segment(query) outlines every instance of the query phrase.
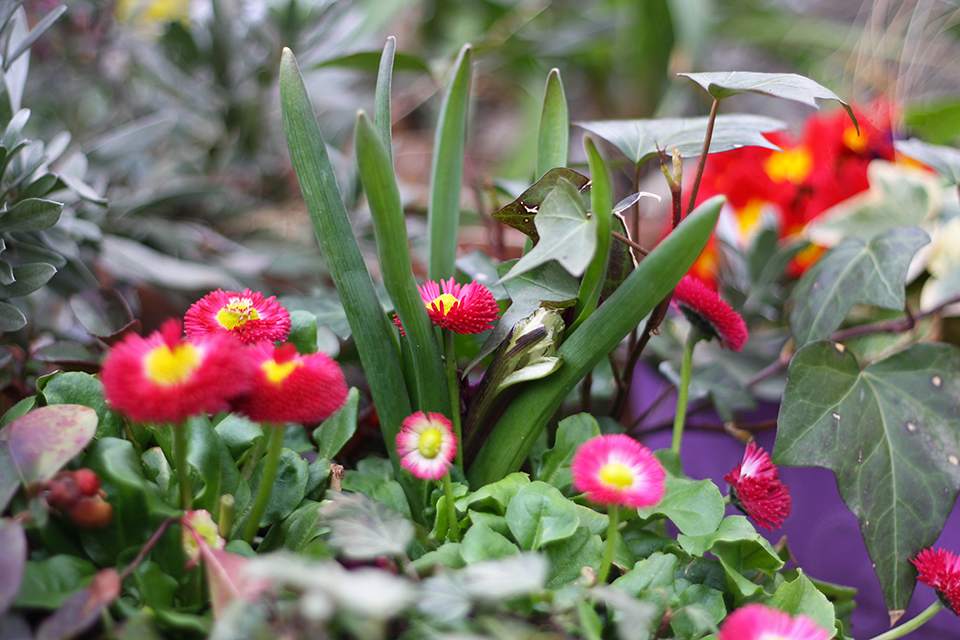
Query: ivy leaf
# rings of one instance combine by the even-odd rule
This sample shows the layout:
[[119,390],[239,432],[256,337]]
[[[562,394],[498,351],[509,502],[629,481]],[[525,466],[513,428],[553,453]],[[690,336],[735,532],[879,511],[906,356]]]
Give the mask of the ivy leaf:
[[505,514],[507,523],[512,533],[522,549],[529,550],[537,550],[547,543],[572,536],[579,525],[576,504],[567,499],[554,487],[543,482],[535,481],[523,486],[509,502]]
[[539,241],[539,235],[534,221],[544,200],[562,180],[569,183],[579,191],[585,188],[590,182],[586,176],[567,168],[554,168],[545,173],[540,179],[521,194],[519,198],[494,213],[493,217],[499,221],[520,231],[530,237],[535,244]]
[[920,247],[929,242],[928,235],[917,227],[899,227],[878,235],[868,242],[854,237],[848,238],[820,259],[801,279],[795,288],[792,297],[794,307],[789,318],[796,344],[800,346],[814,340],[828,337],[843,321],[853,304],[864,303],[890,309],[902,309],[904,305],[904,281],[911,258]]
[[[626,120],[611,120],[579,122],[574,124],[613,144],[631,161],[638,166],[658,155],[658,148],[667,151],[668,155],[674,146],[683,158],[699,156],[702,152],[709,117]],[[786,123],[775,118],[745,114],[727,114],[717,116],[709,152],[715,153],[748,146],[762,147],[780,151],[779,147],[764,137],[761,133],[787,129]]]
[[537,231],[543,242],[538,242],[536,246],[519,260],[501,281],[506,281],[552,260],[559,262],[571,275],[579,277],[584,273],[594,254],[597,244],[597,218],[589,214],[576,186],[562,177],[555,187],[544,199],[534,220]]
[[931,167],[952,184],[960,184],[960,150],[951,147],[930,144],[918,139],[912,138],[908,140],[898,140],[894,142],[895,149],[899,152],[923,163]]
[[363,560],[404,554],[413,536],[413,526],[405,517],[382,503],[372,501],[363,494],[331,492],[331,499],[323,504],[320,509],[325,525],[331,528],[329,544],[350,558]]
[[793,357],[778,420],[778,432],[773,454],[774,463],[792,466],[817,466],[833,470],[842,499],[857,517],[889,610],[905,610],[915,585],[916,572],[907,560],[935,542],[960,492],[960,351],[948,344],[919,343],[861,369],[854,355],[842,345],[820,340],[804,347]]
[[835,100],[845,109],[855,125],[859,128],[851,107],[834,93],[811,79],[797,74],[787,73],[774,73],[740,72],[713,72],[686,74],[677,74],[689,78],[698,84],[717,100],[743,93],[752,93],[791,100],[819,108],[818,100]]

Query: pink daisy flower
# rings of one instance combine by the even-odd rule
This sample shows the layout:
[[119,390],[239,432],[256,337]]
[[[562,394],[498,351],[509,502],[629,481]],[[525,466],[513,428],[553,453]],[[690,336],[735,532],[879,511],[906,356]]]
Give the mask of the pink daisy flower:
[[113,408],[138,421],[162,423],[167,422],[177,423],[192,415],[220,412],[229,409],[229,400],[249,389],[248,355],[240,342],[228,334],[209,334],[183,341],[180,320],[171,319],[147,338],[133,334],[114,346],[103,363],[101,377],[107,401]]
[[916,559],[911,559],[911,563],[918,569],[918,581],[936,589],[941,600],[956,614],[960,615],[960,557],[953,553],[942,549],[934,549],[930,548],[920,552]]
[[402,466],[420,479],[435,480],[444,477],[456,454],[458,442],[450,420],[441,414],[418,411],[404,420],[396,439],[396,445]]
[[574,489],[584,493],[589,500],[600,505],[619,505],[637,508],[647,507],[658,503],[663,496],[665,474],[662,467],[650,450],[629,436],[621,434],[595,436],[583,444],[575,454],[570,466]]
[[289,334],[291,328],[290,313],[272,296],[265,299],[262,293],[244,289],[243,293],[227,292],[219,289],[210,293],[192,305],[185,315],[185,330],[189,337],[210,333],[229,333],[234,335],[247,345],[262,342],[279,342],[285,340]]
[[686,275],[678,283],[673,294],[673,301],[702,335],[708,339],[717,338],[724,347],[739,352],[748,337],[747,327],[741,316],[730,307],[718,294],[694,277]]
[[292,342],[278,346],[265,342],[248,348],[253,372],[253,386],[249,392],[237,398],[234,403],[235,409],[255,421],[275,423],[292,422],[304,424],[316,424],[327,418],[343,405],[348,395],[348,390],[343,373],[338,364],[325,353],[299,354]]
[[777,468],[772,462],[769,455],[754,443],[747,445],[743,460],[723,478],[731,486],[731,503],[756,521],[758,525],[769,530],[781,526],[784,519],[789,516],[792,506],[792,500],[787,486],[781,482]]
[[834,634],[816,625],[813,620],[802,615],[795,618],[783,611],[760,604],[751,604],[734,611],[727,616],[721,626],[716,640],[829,640]]
[[499,308],[493,295],[485,286],[475,281],[463,286],[451,279],[442,282],[428,281],[423,285],[418,287],[433,324],[460,334],[474,334],[482,332],[493,327],[492,322],[499,317]]

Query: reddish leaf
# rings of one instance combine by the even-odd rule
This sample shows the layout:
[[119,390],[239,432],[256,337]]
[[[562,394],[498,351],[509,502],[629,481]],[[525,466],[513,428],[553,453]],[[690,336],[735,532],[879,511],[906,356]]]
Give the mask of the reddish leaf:
[[100,571],[94,578],[91,584],[67,600],[60,609],[42,623],[37,631],[36,640],[65,640],[77,636],[90,628],[101,616],[105,608],[111,604],[121,593],[121,579],[115,568],[107,568]]
[[68,462],[85,449],[95,435],[98,422],[97,414],[93,409],[80,405],[53,405],[35,409],[11,422],[0,431],[0,443],[6,443],[7,455],[24,485],[48,480]]
[[244,574],[249,558],[210,546],[197,532],[191,529],[200,549],[203,559],[209,586],[214,618],[218,618],[234,599],[253,600],[270,586],[270,580],[249,578]]
[[0,519],[0,576],[4,576],[0,583],[0,619],[6,613],[19,591],[27,556],[27,543],[24,531],[19,522],[11,519]]

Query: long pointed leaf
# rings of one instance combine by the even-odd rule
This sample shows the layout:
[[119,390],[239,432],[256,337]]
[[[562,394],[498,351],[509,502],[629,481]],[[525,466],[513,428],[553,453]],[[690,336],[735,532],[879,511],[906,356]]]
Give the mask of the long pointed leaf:
[[568,107],[563,86],[558,69],[552,69],[548,75],[541,115],[538,136],[536,175],[538,179],[553,167],[565,167],[567,163],[569,142],[569,120]]
[[455,66],[454,75],[443,101],[436,131],[431,177],[431,191],[428,213],[428,228],[430,256],[429,277],[437,281],[454,276],[459,221],[464,152],[466,137],[466,123],[472,72],[472,48],[466,44],[461,50]]
[[[387,442],[394,441],[400,424],[412,411],[403,381],[403,376],[390,322],[380,304],[345,210],[332,166],[308,95],[293,53],[284,48],[280,70],[281,107],[285,131],[293,165],[325,259],[337,289],[352,330]],[[399,465],[395,450],[387,447],[397,470]]]
[[592,179],[591,198],[593,210],[592,214],[596,220],[597,243],[595,252],[581,282],[576,309],[576,320],[568,332],[568,336],[580,326],[592,313],[596,308],[605,282],[605,276],[610,258],[612,194],[612,187],[608,170],[592,139],[588,136],[584,141]]
[[574,385],[602,358],[612,351],[619,343],[673,288],[702,250],[714,227],[724,200],[720,197],[715,197],[702,204],[693,212],[647,256],[606,302],[587,319],[576,333],[566,340],[556,354],[564,359],[560,369],[547,378],[528,383],[505,411],[469,471],[468,478],[472,486],[480,486],[499,479],[520,467],[540,433]]
[[367,115],[361,112],[358,116],[355,132],[355,142],[359,171],[373,218],[378,253],[385,286],[403,325],[407,340],[411,342],[418,398],[417,407],[422,410],[446,413],[450,403],[446,393],[446,380],[435,332],[416,284],[411,263],[403,209],[391,161],[376,128]]
[[392,164],[392,125],[391,102],[392,79],[396,45],[396,39],[391,35],[387,40],[381,57],[375,95],[375,101],[374,120]]

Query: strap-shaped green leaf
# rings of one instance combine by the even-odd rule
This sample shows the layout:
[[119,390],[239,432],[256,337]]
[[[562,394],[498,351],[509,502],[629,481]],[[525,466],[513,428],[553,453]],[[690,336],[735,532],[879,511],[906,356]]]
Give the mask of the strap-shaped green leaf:
[[536,175],[538,179],[551,169],[558,167],[565,167],[567,163],[569,142],[569,120],[568,107],[559,69],[551,69],[547,79],[539,126],[536,168]]
[[460,51],[454,70],[453,77],[443,101],[435,136],[433,160],[431,174],[431,192],[428,210],[428,230],[430,257],[428,277],[437,281],[454,276],[460,209],[460,201],[463,171],[463,161],[466,138],[466,124],[472,73],[472,48],[466,44]]
[[[400,424],[411,412],[391,324],[378,299],[345,210],[331,162],[293,53],[284,48],[280,70],[281,109],[290,154],[318,240],[352,330],[387,442],[394,441]],[[399,469],[395,449],[387,447],[392,459]]]
[[411,263],[403,209],[391,161],[374,125],[362,111],[358,116],[355,134],[355,143],[360,174],[372,215],[380,264],[385,287],[394,304],[411,347],[418,396],[417,409],[445,413],[449,412],[449,400],[445,392],[446,382],[438,343],[424,303],[416,285]]
[[518,469],[529,453],[538,436],[574,385],[617,345],[673,288],[703,249],[714,227],[724,198],[715,197],[702,204],[693,212],[646,257],[605,303],[586,320],[577,332],[566,340],[556,354],[564,359],[561,367],[550,376],[527,384],[504,412],[468,473],[471,486],[479,486],[497,480]]
[[396,44],[396,39],[391,35],[387,40],[380,61],[375,96],[374,121],[384,144],[392,164],[392,124],[391,101],[392,81]]
[[588,136],[584,141],[592,181],[591,198],[593,210],[591,214],[596,221],[596,249],[581,281],[576,308],[576,320],[569,330],[568,335],[572,334],[596,309],[605,281],[605,276],[610,259],[612,194],[612,186],[608,170],[592,139]]

